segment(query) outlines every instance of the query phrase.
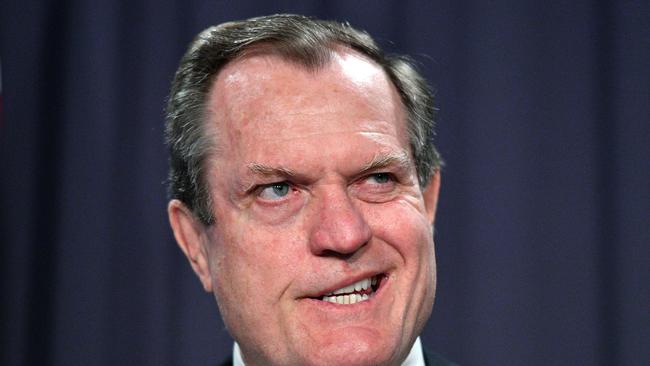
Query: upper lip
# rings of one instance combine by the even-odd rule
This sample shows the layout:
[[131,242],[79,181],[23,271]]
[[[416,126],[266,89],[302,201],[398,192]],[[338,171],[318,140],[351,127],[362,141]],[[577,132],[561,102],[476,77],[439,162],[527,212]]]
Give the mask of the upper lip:
[[355,283],[366,278],[371,278],[379,275],[383,272],[373,272],[369,273],[367,272],[358,275],[347,277],[331,285],[324,289],[309,295],[303,297],[308,298],[319,298],[324,296],[336,290],[347,286]]

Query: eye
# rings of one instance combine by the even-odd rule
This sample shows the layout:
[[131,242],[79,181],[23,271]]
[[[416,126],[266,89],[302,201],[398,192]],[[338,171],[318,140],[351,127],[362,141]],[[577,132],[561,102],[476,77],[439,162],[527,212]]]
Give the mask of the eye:
[[380,203],[389,201],[399,193],[398,186],[398,178],[393,173],[383,172],[378,172],[369,174],[358,180],[354,186],[355,195],[361,200],[372,203]]
[[368,180],[373,181],[373,183],[378,184],[386,184],[391,182],[395,180],[394,179],[392,175],[388,173],[375,173],[368,176]]
[[259,197],[265,200],[279,200],[286,196],[289,192],[290,188],[289,184],[286,182],[276,182],[278,183],[267,184],[269,185],[262,186],[259,195]]

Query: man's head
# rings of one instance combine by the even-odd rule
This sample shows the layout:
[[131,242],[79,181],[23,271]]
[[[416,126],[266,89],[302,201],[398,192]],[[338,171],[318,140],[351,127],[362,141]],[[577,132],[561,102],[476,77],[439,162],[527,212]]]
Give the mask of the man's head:
[[435,294],[435,263],[432,234],[439,183],[439,157],[433,145],[433,111],[431,95],[425,83],[405,59],[385,56],[368,35],[342,24],[292,16],[273,16],[219,25],[201,33],[184,56],[175,78],[168,106],[167,138],[171,153],[169,216],[175,236],[206,290],[215,294],[225,324],[240,345],[247,364],[395,364],[402,361],[428,318]]

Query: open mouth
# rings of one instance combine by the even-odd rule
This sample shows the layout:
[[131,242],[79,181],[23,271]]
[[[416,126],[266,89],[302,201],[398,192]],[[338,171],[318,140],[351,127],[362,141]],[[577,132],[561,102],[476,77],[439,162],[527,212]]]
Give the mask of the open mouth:
[[386,275],[382,274],[366,278],[354,283],[318,297],[314,298],[318,300],[330,302],[335,304],[346,305],[353,304],[369,300],[372,297],[382,284],[382,282],[386,279]]

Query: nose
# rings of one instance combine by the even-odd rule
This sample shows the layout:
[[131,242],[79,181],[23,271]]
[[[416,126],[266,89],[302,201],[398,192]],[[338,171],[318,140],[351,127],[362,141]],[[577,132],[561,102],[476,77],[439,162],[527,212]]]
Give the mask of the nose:
[[310,249],[315,255],[324,256],[334,256],[347,257],[353,254],[369,242],[371,235],[371,230],[363,215],[353,203],[350,198],[344,190],[331,190],[318,201],[310,238]]

